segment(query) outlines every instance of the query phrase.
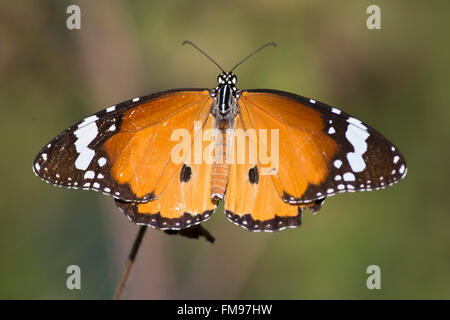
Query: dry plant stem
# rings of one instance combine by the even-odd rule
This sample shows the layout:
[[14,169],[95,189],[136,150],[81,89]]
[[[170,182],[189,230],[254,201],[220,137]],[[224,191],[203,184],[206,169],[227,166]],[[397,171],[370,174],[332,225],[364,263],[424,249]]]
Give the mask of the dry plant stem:
[[143,238],[147,229],[147,226],[140,226],[139,230],[129,255],[126,263],[124,272],[123,273],[119,284],[117,288],[114,296],[114,300],[119,300],[122,294],[126,284],[138,251]]

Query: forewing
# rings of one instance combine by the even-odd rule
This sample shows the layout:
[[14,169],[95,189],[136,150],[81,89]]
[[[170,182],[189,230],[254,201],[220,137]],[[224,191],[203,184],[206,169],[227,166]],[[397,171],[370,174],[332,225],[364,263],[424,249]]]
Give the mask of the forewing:
[[207,89],[181,89],[158,93],[124,102],[101,111],[87,118],[65,130],[44,147],[35,158],[33,170],[42,179],[57,186],[98,191],[124,201],[134,201],[141,202],[155,199],[178,167],[170,160],[172,148],[179,142],[170,138],[175,129],[181,129],[187,132],[192,131],[194,121],[203,121],[207,118],[212,100]]
[[240,111],[244,122],[249,128],[279,130],[279,165],[272,177],[278,192],[284,201],[294,204],[308,203],[342,191],[361,191],[379,189],[389,186],[406,176],[406,162],[398,149],[377,131],[359,120],[337,109],[311,99],[284,92],[271,90],[250,90],[243,92],[239,101]]

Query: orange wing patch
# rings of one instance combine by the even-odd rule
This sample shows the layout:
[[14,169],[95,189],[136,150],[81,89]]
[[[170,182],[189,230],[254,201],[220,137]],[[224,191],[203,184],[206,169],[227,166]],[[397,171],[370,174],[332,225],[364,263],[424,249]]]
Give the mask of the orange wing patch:
[[[199,223],[209,218],[216,208],[216,204],[212,202],[210,198],[211,188],[211,177],[212,165],[204,162],[198,164],[192,163],[179,165],[173,173],[168,179],[168,184],[162,188],[159,197],[155,200],[144,203],[124,202],[116,199],[116,203],[123,212],[135,223],[149,225],[159,229],[182,229]],[[209,115],[202,129],[207,130],[213,128],[213,116]],[[197,135],[194,140],[202,139],[201,135]],[[195,142],[192,141],[191,148]],[[204,145],[204,150],[208,145]]]
[[[286,202],[296,199],[301,199],[310,184],[319,184],[325,180],[328,174],[328,163],[338,149],[337,143],[323,132],[324,125],[319,113],[311,108],[276,94],[252,92],[243,92],[239,102],[241,116],[245,127],[256,129],[278,130],[278,167],[274,169],[271,177],[278,194]],[[253,144],[258,143],[258,148],[264,148],[269,150],[273,142],[268,138],[266,143],[260,139]],[[295,203],[307,203],[318,199],[314,198]]]
[[135,195],[144,201],[158,197],[170,180],[174,173],[180,165],[171,161],[171,151],[179,143],[179,139],[170,139],[176,129],[183,130],[194,139],[192,132],[195,121],[204,122],[209,113],[212,101],[207,90],[200,92],[186,92],[169,95],[131,109],[124,114],[119,132],[109,139],[103,146],[113,164],[111,171],[112,176],[119,184],[128,184]]
[[[230,167],[230,172],[225,199],[225,211],[228,219],[234,223],[252,231],[276,231],[291,227],[297,227],[301,225],[301,219],[302,209],[308,205],[295,206],[284,202],[278,193],[271,175],[261,174],[263,165],[259,162],[256,164],[250,162],[251,154],[257,152],[257,142],[249,136],[246,141],[245,148],[238,148],[237,140],[234,141],[233,150],[234,160]],[[239,115],[235,121],[235,130],[245,130],[242,119]],[[245,163],[239,163],[236,155],[240,152],[245,152]],[[321,203],[312,202],[309,206],[315,211],[319,208]]]

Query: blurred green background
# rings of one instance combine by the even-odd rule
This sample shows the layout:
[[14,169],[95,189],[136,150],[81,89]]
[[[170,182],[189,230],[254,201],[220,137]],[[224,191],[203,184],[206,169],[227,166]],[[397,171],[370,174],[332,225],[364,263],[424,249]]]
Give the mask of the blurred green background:
[[[228,222],[223,213],[218,211],[204,226],[216,237],[216,244],[173,236],[151,229],[146,235],[123,298],[138,298],[357,299],[450,298],[450,227],[449,172],[450,5],[448,1],[171,1],[12,1],[0,0],[0,147],[2,154],[0,158],[0,298],[63,299],[111,299],[138,228],[114,207],[111,199],[96,193],[61,189],[45,184],[32,173],[32,161],[39,149],[62,130],[91,113],[130,98],[161,90],[183,87],[215,87],[218,69],[192,48],[180,46],[182,41],[188,39],[196,43],[227,69],[254,49],[268,41],[276,41],[278,48],[268,48],[238,68],[239,88],[272,88],[301,94],[341,108],[376,128],[401,149],[408,163],[408,175],[404,181],[384,191],[340,195],[329,199],[317,215],[305,214],[303,227],[273,234],[251,233]],[[81,266],[82,290],[68,290],[66,268],[73,264]],[[381,266],[382,290],[368,290],[366,268],[373,264]],[[81,30],[68,30],[66,9],[72,3],[81,7]],[[381,7],[381,30],[368,30],[366,9],[372,3]]]

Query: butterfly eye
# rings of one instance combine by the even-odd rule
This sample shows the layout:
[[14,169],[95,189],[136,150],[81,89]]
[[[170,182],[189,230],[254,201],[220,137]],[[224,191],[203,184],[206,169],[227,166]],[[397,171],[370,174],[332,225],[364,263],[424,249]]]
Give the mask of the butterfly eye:
[[237,77],[235,76],[233,76],[231,80],[233,84],[236,84],[237,80]]
[[217,79],[217,81],[219,84],[223,84],[224,83],[224,79],[223,79],[222,75],[219,75]]

